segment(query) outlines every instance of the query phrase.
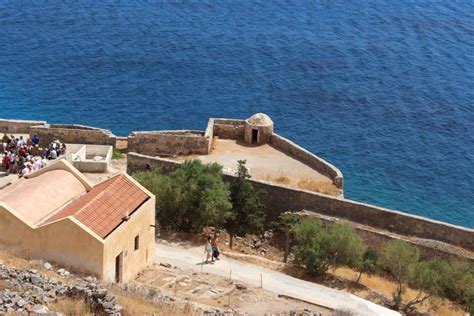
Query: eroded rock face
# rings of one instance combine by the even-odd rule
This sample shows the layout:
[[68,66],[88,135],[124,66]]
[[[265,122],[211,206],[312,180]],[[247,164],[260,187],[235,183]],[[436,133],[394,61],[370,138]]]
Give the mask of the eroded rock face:
[[[87,277],[83,279],[73,279],[77,281],[72,285],[67,285],[56,279],[45,277],[35,269],[17,269],[13,267],[7,267],[0,260],[0,281],[5,285],[0,290],[0,314],[10,313],[21,314],[27,314],[32,313],[42,315],[62,315],[48,309],[47,304],[55,301],[61,297],[65,297],[82,298],[90,305],[92,310],[97,314],[102,315],[121,315],[122,307],[118,304],[114,295],[108,293],[106,289],[101,287],[97,279],[92,277]],[[59,269],[58,274],[67,277],[73,278],[72,274],[64,269]]]

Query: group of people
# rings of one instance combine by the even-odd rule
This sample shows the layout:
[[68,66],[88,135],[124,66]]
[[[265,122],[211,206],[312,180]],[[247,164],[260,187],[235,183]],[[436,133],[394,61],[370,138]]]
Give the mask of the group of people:
[[1,140],[1,144],[3,147],[2,168],[7,174],[18,174],[19,178],[27,175],[46,166],[47,164],[47,160],[53,160],[66,153],[66,145],[56,141],[52,142],[47,147],[39,148],[40,138],[37,134],[30,138],[25,139],[23,136],[16,137],[13,135],[4,134]]
[[219,260],[220,251],[218,247],[218,238],[219,234],[218,232],[214,232],[214,234],[212,238],[209,234],[207,237],[205,248],[206,259],[205,263],[212,263],[216,260]]

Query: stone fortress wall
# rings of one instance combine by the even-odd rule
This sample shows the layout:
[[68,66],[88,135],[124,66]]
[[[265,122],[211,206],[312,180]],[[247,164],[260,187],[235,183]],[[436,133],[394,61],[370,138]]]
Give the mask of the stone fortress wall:
[[[467,256],[471,258],[474,250],[474,230],[432,220],[426,218],[350,200],[278,185],[262,181],[252,180],[254,184],[267,192],[266,203],[270,218],[276,218],[280,212],[291,210],[298,211],[305,209],[329,216],[340,218],[395,234],[427,240],[433,240],[459,247],[470,252]],[[204,132],[186,131],[136,132],[129,134],[129,139],[127,172],[132,173],[139,170],[149,170],[160,167],[165,173],[175,169],[178,163],[172,160],[154,156],[167,156],[185,154],[206,154],[212,149],[212,140],[216,138],[242,140],[245,132],[244,120],[214,118],[209,120],[207,128]],[[49,125],[45,122],[31,121],[0,120],[0,132],[34,134],[38,134],[45,142],[57,139],[69,143],[114,145],[118,138],[109,131],[80,125]],[[339,188],[343,188],[343,176],[338,169],[305,149],[274,133],[268,142],[280,150],[300,160],[315,169],[330,176]]]
[[152,156],[166,156],[183,155],[204,154],[208,154],[212,140],[211,136],[205,135],[205,132],[189,130],[182,130],[178,131],[156,131],[132,132],[128,137],[128,151],[137,152]]
[[[313,216],[322,217],[327,221],[328,216],[333,220],[349,221],[351,225],[359,231],[364,239],[372,245],[380,246],[387,240],[394,238],[401,238],[413,243],[420,247],[425,257],[439,256],[444,257],[465,257],[474,263],[474,258],[470,252],[474,251],[474,230],[449,224],[410,214],[332,196],[283,186],[264,181],[250,180],[258,188],[266,192],[264,202],[268,220],[275,220],[281,212],[307,210],[313,212]],[[180,162],[174,160],[158,157],[152,157],[136,153],[129,153],[127,163],[127,173],[132,174],[138,171],[160,169],[162,173],[166,174],[171,172],[179,166]],[[445,247],[438,247],[444,243],[461,248],[457,253],[449,252]],[[223,174],[226,180],[232,179],[235,175]],[[439,242],[433,246],[430,240]]]
[[42,146],[50,143],[56,140],[66,143],[88,144],[95,145],[106,145],[115,146],[117,137],[109,130],[82,125],[70,124],[49,124],[44,121],[10,120],[6,119],[0,119],[0,133],[25,134],[29,134],[31,138],[35,134],[40,137],[41,141],[40,145]]

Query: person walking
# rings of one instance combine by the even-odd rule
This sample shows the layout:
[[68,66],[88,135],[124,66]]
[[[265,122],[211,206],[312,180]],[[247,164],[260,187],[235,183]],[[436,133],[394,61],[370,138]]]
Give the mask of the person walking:
[[212,253],[212,247],[211,242],[212,238],[209,236],[208,235],[204,250],[206,255],[206,260],[205,262],[206,264],[209,263],[209,259],[211,258],[213,262]]
[[218,239],[219,233],[217,232],[215,232],[213,237],[211,241],[212,251],[212,261],[216,260],[220,260],[219,258],[220,252],[218,246]]

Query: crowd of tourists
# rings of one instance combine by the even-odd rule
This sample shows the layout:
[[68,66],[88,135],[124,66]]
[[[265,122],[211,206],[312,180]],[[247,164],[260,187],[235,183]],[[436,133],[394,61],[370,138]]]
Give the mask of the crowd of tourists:
[[46,166],[48,160],[53,160],[66,153],[66,145],[56,141],[52,142],[46,147],[39,147],[40,143],[40,137],[37,135],[26,139],[22,136],[16,137],[13,135],[4,134],[1,140],[1,145],[3,146],[2,169],[7,174],[18,174],[19,178],[27,175]]

